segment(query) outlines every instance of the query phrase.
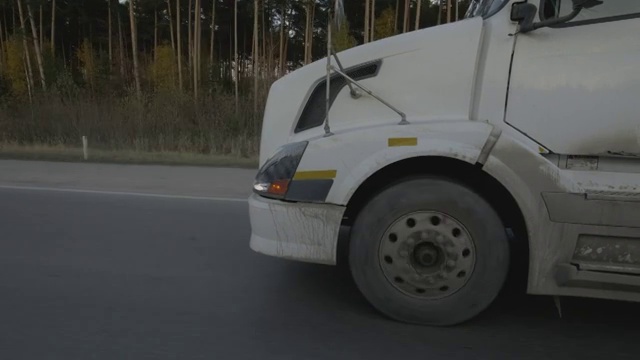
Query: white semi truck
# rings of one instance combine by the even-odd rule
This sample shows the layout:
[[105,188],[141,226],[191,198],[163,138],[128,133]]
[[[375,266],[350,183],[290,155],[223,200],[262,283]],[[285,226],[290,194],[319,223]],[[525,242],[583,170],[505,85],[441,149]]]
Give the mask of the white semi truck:
[[370,303],[388,317],[401,321],[432,325],[450,325],[467,321],[485,310],[497,296],[510,272],[519,265],[526,266],[528,294],[640,301],[640,0],[475,0],[462,21],[403,34],[359,46],[301,68],[277,81],[270,90],[265,112],[260,152],[260,167],[249,204],[252,233],[249,247],[260,253],[288,259],[332,265],[336,264],[340,228],[348,227],[348,261],[355,283]]

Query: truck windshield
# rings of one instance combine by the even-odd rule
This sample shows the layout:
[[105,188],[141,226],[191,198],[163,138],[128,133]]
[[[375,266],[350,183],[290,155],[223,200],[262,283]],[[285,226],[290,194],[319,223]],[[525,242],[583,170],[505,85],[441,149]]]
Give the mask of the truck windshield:
[[470,4],[467,12],[465,18],[479,17],[487,18],[495,14],[507,4],[509,0],[472,0]]

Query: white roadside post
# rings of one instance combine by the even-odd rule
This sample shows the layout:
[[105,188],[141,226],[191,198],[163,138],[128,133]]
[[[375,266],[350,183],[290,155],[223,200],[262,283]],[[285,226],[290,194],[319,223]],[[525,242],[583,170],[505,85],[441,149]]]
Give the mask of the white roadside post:
[[82,136],[83,150],[84,159],[85,161],[88,160],[88,141],[86,136]]

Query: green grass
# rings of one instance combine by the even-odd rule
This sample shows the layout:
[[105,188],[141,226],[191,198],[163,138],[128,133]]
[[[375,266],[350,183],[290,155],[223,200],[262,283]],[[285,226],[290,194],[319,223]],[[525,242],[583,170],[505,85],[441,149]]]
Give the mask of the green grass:
[[89,149],[88,160],[84,160],[83,149],[59,145],[32,145],[0,144],[0,159],[42,160],[49,161],[76,162],[108,163],[125,164],[153,164],[176,165],[206,166],[251,168],[257,168],[258,160],[254,157],[247,158],[230,155],[209,155],[184,152],[172,152],[168,151],[150,152],[127,150]]

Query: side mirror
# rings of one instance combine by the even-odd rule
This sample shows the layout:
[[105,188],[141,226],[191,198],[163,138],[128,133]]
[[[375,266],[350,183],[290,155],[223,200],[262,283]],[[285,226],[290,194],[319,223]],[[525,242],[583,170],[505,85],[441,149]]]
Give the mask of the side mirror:
[[572,0],[573,4],[573,11],[569,14],[565,16],[551,19],[535,23],[534,20],[538,10],[535,5],[524,2],[514,3],[511,12],[511,20],[519,22],[520,26],[519,33],[527,33],[540,28],[552,26],[568,22],[574,19],[584,9],[592,8],[603,4],[603,1],[599,0]]
[[522,2],[524,3],[517,3],[513,4],[511,11],[511,20],[520,23],[520,28],[519,32],[526,33],[534,30],[534,20],[538,10],[536,6],[532,4]]

